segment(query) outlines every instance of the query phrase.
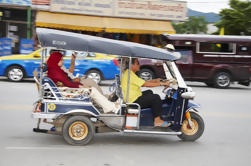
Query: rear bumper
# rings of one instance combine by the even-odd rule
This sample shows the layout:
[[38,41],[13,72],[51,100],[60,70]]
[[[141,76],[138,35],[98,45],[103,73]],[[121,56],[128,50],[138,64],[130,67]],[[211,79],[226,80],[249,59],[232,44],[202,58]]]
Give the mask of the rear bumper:
[[39,119],[39,118],[46,119],[53,119],[57,117],[58,116],[60,115],[56,114],[52,114],[40,113],[34,113],[34,111],[31,115],[32,118]]

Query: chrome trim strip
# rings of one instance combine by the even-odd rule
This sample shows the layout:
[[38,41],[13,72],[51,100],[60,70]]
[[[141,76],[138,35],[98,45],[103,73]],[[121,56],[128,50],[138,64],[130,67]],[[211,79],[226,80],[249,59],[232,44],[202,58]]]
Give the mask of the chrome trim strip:
[[180,135],[183,133],[181,132],[168,132],[154,131],[149,131],[135,130],[125,130],[122,132],[127,133],[132,133],[147,134],[152,134],[167,135]]
[[48,103],[63,104],[67,104],[76,105],[74,104],[89,106],[93,106],[91,102],[76,101],[61,100],[51,100],[45,99],[41,102]]
[[76,109],[72,110],[68,112],[65,113],[65,115],[75,113],[85,113],[91,115],[95,117],[97,117],[97,115],[96,115],[90,111],[82,109]]
[[215,55],[217,54],[212,55],[204,54],[203,57],[219,57],[232,58],[251,58],[251,56],[249,55]]
[[31,114],[32,118],[39,119],[39,118],[46,119],[53,119],[62,114],[53,114],[39,113],[33,113]]

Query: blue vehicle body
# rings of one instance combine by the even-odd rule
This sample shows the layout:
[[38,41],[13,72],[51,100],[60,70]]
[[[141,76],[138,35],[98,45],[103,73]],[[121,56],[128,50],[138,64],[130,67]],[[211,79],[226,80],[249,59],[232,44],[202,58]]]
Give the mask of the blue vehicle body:
[[[114,58],[98,55],[100,54],[91,53],[87,54],[86,52],[85,54],[81,53],[79,58],[78,56],[75,63],[75,70],[74,75],[78,74],[83,75],[85,75],[88,71],[93,70],[99,71],[101,73],[102,79],[106,80],[113,79],[116,74],[119,74],[119,68],[115,65],[114,60]],[[28,77],[33,77],[33,71],[37,68],[38,68],[41,63],[40,54],[41,54],[40,50],[39,50],[27,55],[12,55],[8,56],[0,57],[0,76],[7,76],[8,69],[12,66],[17,66],[21,68],[23,72],[24,76],[22,77],[30,78]],[[66,56],[64,58],[64,62],[67,69],[70,65],[71,61],[71,57],[70,57],[72,52],[68,52]]]

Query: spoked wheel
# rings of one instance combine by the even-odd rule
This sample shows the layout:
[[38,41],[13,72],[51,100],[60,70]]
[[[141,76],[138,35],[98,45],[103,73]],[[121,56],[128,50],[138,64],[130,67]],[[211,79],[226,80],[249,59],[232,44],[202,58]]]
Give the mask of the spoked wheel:
[[63,136],[66,142],[72,145],[85,145],[89,143],[93,137],[94,135],[94,127],[90,119],[84,116],[72,116],[66,120],[63,126]]
[[24,77],[24,72],[22,68],[18,66],[12,66],[8,68],[7,71],[7,76],[10,81],[12,81],[16,82],[21,81]]
[[204,130],[204,122],[200,115],[196,114],[198,113],[190,112],[191,119],[192,123],[192,127],[190,127],[190,126],[187,119],[184,120],[182,125],[181,130],[182,134],[177,136],[184,141],[194,141],[196,140],[203,134]]
[[96,70],[91,70],[86,73],[87,78],[93,79],[97,84],[101,84],[100,83],[102,79],[102,76],[100,72]]
[[220,72],[216,74],[214,78],[214,86],[217,88],[223,88],[221,89],[228,88],[230,85],[231,81],[231,77],[229,73],[225,72]]
[[154,79],[154,74],[151,70],[147,69],[141,69],[138,73],[139,77],[145,80],[146,81]]

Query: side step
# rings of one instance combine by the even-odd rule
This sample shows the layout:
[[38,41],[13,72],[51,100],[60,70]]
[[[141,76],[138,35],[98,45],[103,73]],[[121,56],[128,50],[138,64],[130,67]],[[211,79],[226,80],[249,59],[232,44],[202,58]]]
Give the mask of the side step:
[[48,133],[48,130],[45,129],[33,128],[33,132],[46,133]]
[[33,128],[33,132],[42,133],[50,134],[61,135],[61,133],[59,132],[49,130],[45,129]]
[[167,135],[181,135],[182,133],[183,132],[168,131],[169,132],[157,131],[151,131],[137,130],[125,130],[122,132],[127,133],[131,133],[146,134],[152,134]]

